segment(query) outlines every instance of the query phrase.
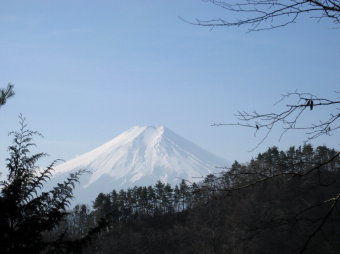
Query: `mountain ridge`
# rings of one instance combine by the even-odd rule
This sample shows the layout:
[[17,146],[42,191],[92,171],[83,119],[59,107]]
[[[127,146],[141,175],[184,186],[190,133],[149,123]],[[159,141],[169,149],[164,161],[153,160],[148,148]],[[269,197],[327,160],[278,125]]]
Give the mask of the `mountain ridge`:
[[[82,168],[92,171],[92,174],[81,177],[80,182],[80,187],[76,189],[75,195],[79,201],[84,199],[85,196],[94,198],[100,192],[109,192],[114,189],[118,189],[132,187],[136,185],[154,185],[158,180],[172,184],[177,184],[182,179],[186,179],[190,181],[197,182],[199,177],[203,177],[210,173],[215,172],[215,167],[225,165],[224,161],[175,133],[161,124],[160,126],[134,126],[111,140],[96,148],[64,163],[59,165],[55,169],[55,178],[61,179],[67,174]],[[77,189],[81,189],[80,193]]]

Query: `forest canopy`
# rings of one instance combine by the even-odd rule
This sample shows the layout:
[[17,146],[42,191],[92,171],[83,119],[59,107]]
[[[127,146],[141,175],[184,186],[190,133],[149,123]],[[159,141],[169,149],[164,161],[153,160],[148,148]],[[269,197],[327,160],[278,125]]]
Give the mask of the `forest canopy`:
[[340,223],[338,199],[329,199],[329,197],[338,195],[340,184],[340,160],[335,150],[322,146],[314,148],[310,144],[299,148],[292,147],[285,151],[281,151],[276,147],[272,147],[246,164],[241,164],[235,161],[229,171],[223,171],[218,175],[209,175],[199,184],[190,184],[183,180],[179,186],[172,186],[159,182],[153,186],[141,186],[99,195],[94,202],[92,211],[84,206],[77,206],[64,224],[64,228],[69,228],[72,238],[80,237],[84,234],[102,218],[107,219],[106,230],[100,232],[89,247],[84,249],[84,253],[102,252],[109,253],[274,253],[314,253],[338,253],[340,249],[338,242]]

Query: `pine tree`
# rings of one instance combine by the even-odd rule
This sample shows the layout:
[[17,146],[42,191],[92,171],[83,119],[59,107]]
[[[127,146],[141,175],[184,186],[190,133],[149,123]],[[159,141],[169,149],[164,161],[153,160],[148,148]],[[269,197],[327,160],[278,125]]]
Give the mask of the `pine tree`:
[[0,107],[4,105],[7,101],[7,99],[11,97],[15,94],[13,90],[14,85],[10,83],[9,83],[6,89],[0,89]]
[[187,204],[189,193],[189,187],[186,182],[185,180],[182,180],[180,184],[179,191],[180,189],[180,196],[181,210],[183,211],[187,208],[188,202]]
[[93,208],[95,209],[95,214],[97,222],[98,221],[103,218],[105,218],[110,214],[111,210],[111,204],[110,195],[106,194],[100,193],[95,200],[93,204]]

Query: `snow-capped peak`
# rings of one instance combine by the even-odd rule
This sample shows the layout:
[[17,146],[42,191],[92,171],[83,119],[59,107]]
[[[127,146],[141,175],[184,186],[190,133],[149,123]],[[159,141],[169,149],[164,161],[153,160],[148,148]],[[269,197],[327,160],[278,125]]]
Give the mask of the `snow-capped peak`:
[[200,178],[192,178],[194,177],[203,177],[213,171],[215,167],[223,165],[222,160],[206,151],[163,126],[136,126],[127,130],[110,141],[91,151],[77,157],[56,167],[56,174],[60,176],[81,168],[85,168],[93,172],[92,174],[81,179],[81,188],[83,193],[90,191],[96,194],[86,195],[95,197],[100,192],[109,192],[113,190],[138,185],[150,185],[154,184],[159,180],[173,184],[178,183],[180,178],[195,181]]

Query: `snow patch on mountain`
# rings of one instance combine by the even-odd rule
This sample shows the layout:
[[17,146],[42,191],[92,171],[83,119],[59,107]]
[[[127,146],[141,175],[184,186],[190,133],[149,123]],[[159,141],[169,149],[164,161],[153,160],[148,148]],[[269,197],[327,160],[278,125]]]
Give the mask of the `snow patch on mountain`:
[[201,148],[163,126],[136,126],[129,129],[110,141],[91,151],[79,156],[56,167],[55,179],[61,180],[66,178],[68,174],[79,169],[89,169],[93,174],[82,176],[80,180],[80,188],[78,185],[75,192],[78,202],[91,202],[101,192],[108,193],[114,189],[118,189],[132,187],[136,185],[153,185],[159,180],[175,185],[182,179],[186,179],[195,182],[210,173],[215,172],[215,166],[225,166],[224,161]]

